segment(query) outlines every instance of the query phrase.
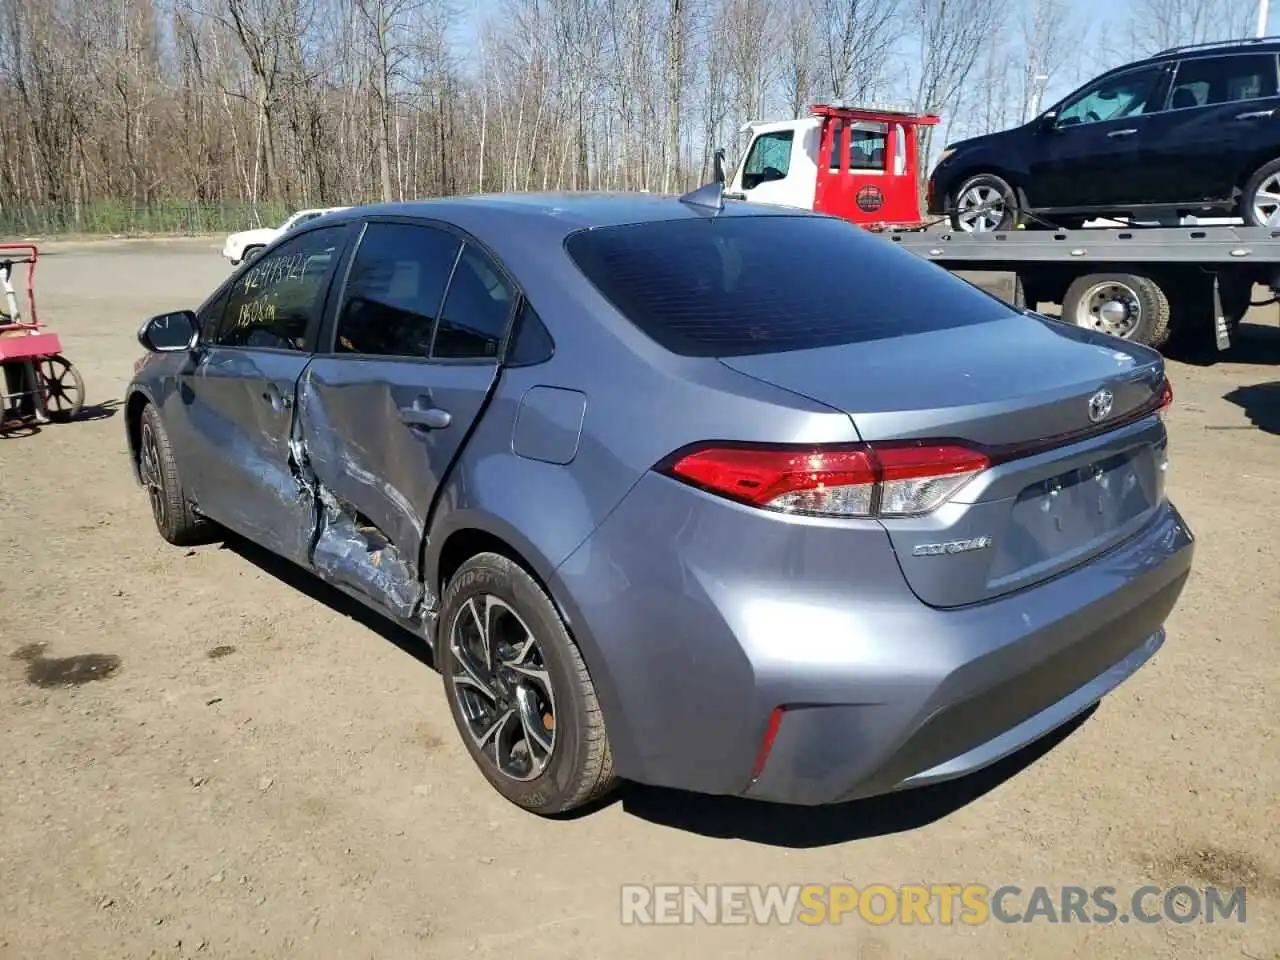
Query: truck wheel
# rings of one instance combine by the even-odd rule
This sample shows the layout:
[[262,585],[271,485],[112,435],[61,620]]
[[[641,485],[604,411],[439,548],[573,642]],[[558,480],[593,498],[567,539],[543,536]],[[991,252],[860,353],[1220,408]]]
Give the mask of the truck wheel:
[[1280,159],[1275,159],[1263,165],[1247,180],[1241,193],[1238,212],[1247,226],[1280,227]]
[[1168,341],[1170,332],[1170,305],[1166,294],[1156,282],[1147,277],[1125,274],[1093,274],[1079,277],[1070,284],[1062,300],[1062,319],[1080,326],[1159,349]]
[[1017,225],[1020,211],[1017,193],[1009,183],[995,174],[982,173],[966,179],[955,193],[950,216],[952,229],[963,232],[985,232],[1014,230]]

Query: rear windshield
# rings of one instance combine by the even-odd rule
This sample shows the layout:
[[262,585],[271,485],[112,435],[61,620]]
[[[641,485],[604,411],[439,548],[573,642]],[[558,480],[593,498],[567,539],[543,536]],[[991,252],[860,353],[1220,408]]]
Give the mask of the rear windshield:
[[583,273],[626,318],[669,351],[686,356],[738,356],[834,346],[990,322],[1015,314],[1011,307],[927,261],[842,220],[824,217],[763,215],[660,221],[590,229],[570,235],[565,249]]

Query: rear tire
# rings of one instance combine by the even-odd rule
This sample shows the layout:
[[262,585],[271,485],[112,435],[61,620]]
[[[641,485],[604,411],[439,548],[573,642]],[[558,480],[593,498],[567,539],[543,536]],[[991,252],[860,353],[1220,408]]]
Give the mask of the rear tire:
[[505,556],[484,552],[463,563],[444,591],[436,636],[435,655],[455,724],[471,757],[494,788],[509,801],[535,814],[546,816],[576,810],[609,793],[617,784],[605,722],[585,662],[549,597],[526,571]]
[[966,178],[955,192],[950,208],[951,227],[957,232],[983,232],[1016,230],[1021,214],[1017,192],[1006,180],[994,174],[982,173]]
[[1062,319],[1075,325],[1158,349],[1162,349],[1169,339],[1171,311],[1169,300],[1160,285],[1148,277],[1117,273],[1081,275],[1069,285],[1062,301]]
[[1247,180],[1242,190],[1237,211],[1247,226],[1255,226],[1280,228],[1280,157],[1263,165]]
[[177,466],[168,437],[156,407],[148,403],[142,411],[139,426],[139,470],[143,485],[147,492],[154,520],[158,531],[165,540],[174,545],[186,546],[208,541],[213,531],[213,524],[194,511],[181,483]]

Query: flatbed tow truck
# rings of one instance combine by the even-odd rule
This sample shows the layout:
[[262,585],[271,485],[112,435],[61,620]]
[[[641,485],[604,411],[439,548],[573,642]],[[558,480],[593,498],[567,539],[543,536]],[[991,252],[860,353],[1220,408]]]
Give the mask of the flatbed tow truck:
[[[742,131],[751,135],[743,159],[722,192],[725,199],[798,207],[841,216],[952,272],[993,272],[1013,275],[1013,304],[1034,309],[1041,303],[1060,304],[1062,320],[1161,349],[1176,335],[1211,330],[1218,349],[1229,348],[1233,331],[1249,308],[1280,300],[1280,229],[1223,225],[1087,227],[1068,231],[1046,224],[1010,231],[971,233],[952,230],[947,222],[922,218],[919,188],[919,128],[937,124],[939,117],[899,108],[829,104],[811,106],[809,116],[795,120],[748,123]],[[1274,298],[1259,302],[1251,300],[1257,284],[1270,289]]]

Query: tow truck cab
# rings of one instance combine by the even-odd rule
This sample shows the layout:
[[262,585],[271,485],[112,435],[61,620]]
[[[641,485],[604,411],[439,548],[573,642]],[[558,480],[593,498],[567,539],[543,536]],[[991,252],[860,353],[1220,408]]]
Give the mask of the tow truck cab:
[[870,229],[913,228],[921,227],[919,127],[935,125],[940,118],[903,109],[839,104],[813,104],[809,116],[795,120],[747,123],[740,132],[750,134],[748,145],[725,195],[746,201],[808,209],[843,217]]

